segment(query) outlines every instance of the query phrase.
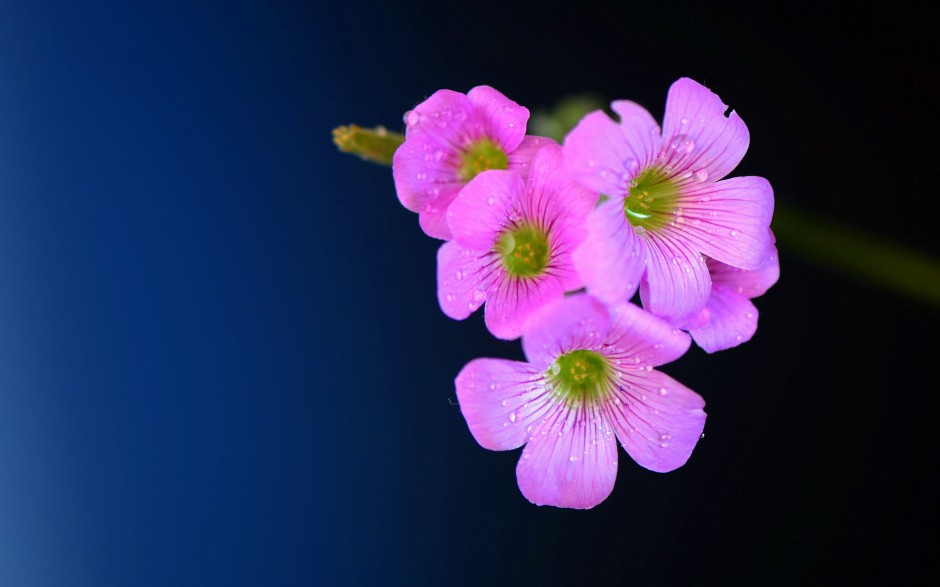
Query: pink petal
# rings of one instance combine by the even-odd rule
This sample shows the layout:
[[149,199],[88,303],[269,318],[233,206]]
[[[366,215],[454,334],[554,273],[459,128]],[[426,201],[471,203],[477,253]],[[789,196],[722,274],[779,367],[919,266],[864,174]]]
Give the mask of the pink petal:
[[727,107],[718,96],[700,84],[688,78],[682,78],[673,83],[668,94],[664,119],[662,141],[663,165],[709,177],[710,182],[724,177],[734,169],[746,153],[749,142],[749,131],[735,111],[725,116]]
[[526,135],[517,148],[507,154],[508,162],[508,169],[517,173],[522,177],[527,178],[529,175],[529,169],[532,161],[536,153],[543,147],[549,145],[557,145],[556,141],[550,138],[531,135]]
[[443,89],[436,92],[404,116],[406,142],[418,136],[422,136],[435,141],[440,145],[447,146],[454,151],[459,151],[468,139],[475,139],[484,135],[473,124],[480,116],[475,106],[466,95],[450,90]]
[[758,177],[737,177],[710,184],[685,185],[681,188],[677,209],[682,212],[670,226],[663,227],[662,232],[670,234],[676,239],[683,239],[708,256],[727,264],[744,269],[755,269],[764,261],[767,247],[772,244],[772,236],[769,231],[774,205],[773,191],[766,179]]
[[757,269],[748,271],[740,269],[714,261],[708,263],[712,275],[713,285],[721,284],[748,298],[754,298],[761,295],[777,282],[780,270],[776,246],[770,245],[765,251],[761,263]]
[[589,509],[601,503],[612,491],[616,478],[618,457],[613,430],[597,406],[586,404],[572,410],[560,403],[544,419],[524,449],[516,470],[519,487],[524,496],[533,504],[582,509]]
[[647,239],[649,255],[646,280],[640,291],[644,308],[674,324],[683,324],[705,307],[711,288],[711,282],[707,266],[701,254],[682,241],[674,239],[663,233],[649,233]]
[[605,354],[627,365],[632,363],[638,368],[661,365],[676,360],[687,351],[691,343],[689,336],[661,319],[630,303],[623,303],[611,307],[612,327],[606,341],[610,346]]
[[525,192],[525,184],[522,178],[510,171],[490,170],[479,174],[467,184],[447,210],[447,218],[454,239],[466,248],[489,251],[493,248],[500,232],[509,223],[511,215],[520,207],[519,203]]
[[734,347],[750,340],[757,329],[758,311],[749,299],[726,286],[715,283],[706,308],[709,314],[709,319],[704,325],[688,330],[698,346],[710,353]]
[[621,303],[630,299],[636,291],[646,266],[647,255],[645,242],[638,238],[634,230],[625,217],[622,199],[612,198],[598,206],[587,218],[585,239],[573,254],[574,265],[590,292],[609,304]]
[[500,92],[488,86],[479,86],[472,89],[466,96],[481,115],[485,130],[485,135],[502,147],[507,153],[517,148],[523,139],[530,111],[507,98]]
[[667,472],[682,466],[690,456],[703,431],[706,415],[703,410],[704,400],[697,394],[663,373],[652,371],[629,371],[624,373],[622,386],[612,392],[614,397],[607,402],[604,409],[615,430],[622,446],[638,464],[652,471]]
[[495,337],[506,340],[516,339],[525,334],[530,318],[541,308],[553,301],[564,298],[564,290],[560,282],[551,276],[529,278],[511,277],[501,272],[489,294],[485,308],[485,323],[488,329]]
[[424,206],[442,196],[453,198],[464,185],[457,175],[455,162],[459,152],[445,142],[420,134],[408,139],[398,148],[393,156],[392,171],[398,197],[404,207],[414,212],[420,212]]
[[612,104],[612,109],[622,118],[619,124],[599,110],[586,115],[568,135],[564,142],[564,154],[566,167],[576,181],[596,192],[610,196],[621,196],[627,192],[630,179],[641,169],[651,162],[657,153],[659,144],[659,127],[647,111],[635,103],[624,101],[617,101]]
[[447,218],[447,211],[449,207],[458,194],[458,191],[451,191],[443,194],[439,197],[426,203],[421,209],[419,213],[419,225],[428,236],[444,240],[449,240],[453,238]]
[[525,363],[500,359],[481,358],[472,361],[463,368],[455,379],[456,391],[461,411],[473,436],[482,447],[492,450],[507,450],[517,448],[527,441],[533,426],[540,422],[548,402],[548,396],[541,384],[541,375],[535,372]]
[[607,308],[597,299],[592,296],[582,294],[560,299],[545,307],[533,320],[532,326],[526,334],[522,342],[524,352],[529,362],[539,371],[544,371],[560,355],[571,350],[596,348],[606,339],[611,325],[611,319]]
[[484,303],[487,297],[487,292],[494,277],[488,267],[488,254],[464,248],[453,240],[440,246],[437,256],[437,295],[440,306],[445,315],[458,320],[463,320]]

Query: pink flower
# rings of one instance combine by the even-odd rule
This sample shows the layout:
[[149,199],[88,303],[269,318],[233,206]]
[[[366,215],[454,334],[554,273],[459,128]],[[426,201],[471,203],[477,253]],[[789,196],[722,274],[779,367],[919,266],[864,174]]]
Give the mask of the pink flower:
[[686,463],[702,432],[706,416],[703,398],[653,367],[678,359],[690,346],[689,336],[630,303],[622,303],[610,309],[588,294],[564,298],[545,308],[522,341],[528,362],[483,358],[468,363],[456,378],[456,391],[462,412],[476,441],[490,450],[510,450],[526,445],[517,466],[517,481],[524,496],[535,504],[585,509],[598,505],[611,493],[616,478],[618,458],[615,437],[635,462],[652,471],[668,472]]
[[584,237],[584,223],[596,200],[596,196],[574,183],[565,172],[560,147],[552,143],[539,150],[532,162],[527,183],[516,174],[506,171],[488,171],[482,173],[467,185],[451,205],[447,217],[454,240],[442,245],[438,253],[438,299],[443,312],[451,318],[463,320],[485,302],[485,323],[492,334],[498,338],[513,339],[522,335],[529,317],[540,307],[583,285],[572,264],[571,253]]
[[643,307],[675,324],[683,324],[701,311],[709,298],[712,284],[703,254],[732,267],[750,270],[758,269],[768,244],[767,235],[773,209],[773,191],[768,181],[759,177],[740,177],[719,181],[735,168],[746,152],[749,140],[747,128],[735,112],[725,115],[726,107],[718,96],[696,82],[683,77],[669,89],[662,133],[649,112],[631,101],[615,101],[611,106],[621,119],[616,123],[600,110],[586,115],[567,137],[564,144],[565,163],[576,180],[607,198],[588,219],[588,237],[573,257],[589,291],[610,304],[627,300],[635,293],[644,275],[649,287]]
[[764,254],[762,262],[757,269],[749,271],[735,268],[711,259],[706,260],[712,278],[712,289],[708,302],[701,312],[682,328],[688,331],[699,347],[710,353],[734,347],[750,340],[757,328],[758,311],[750,300],[765,293],[779,278],[779,265],[776,247],[771,244]]
[[551,139],[524,136],[530,112],[491,87],[478,86],[465,95],[449,90],[439,90],[404,116],[406,139],[393,155],[393,175],[399,199],[406,208],[419,213],[419,222],[426,235],[447,240],[452,237],[445,216],[448,207],[463,187],[478,174],[486,170],[511,170],[524,175],[536,150]]

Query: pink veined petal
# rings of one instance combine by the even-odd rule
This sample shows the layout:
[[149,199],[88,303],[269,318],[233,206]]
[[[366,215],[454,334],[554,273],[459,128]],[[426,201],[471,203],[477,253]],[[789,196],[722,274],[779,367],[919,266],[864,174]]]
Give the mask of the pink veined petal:
[[659,141],[659,127],[647,111],[635,103],[624,101],[613,102],[612,107],[622,118],[619,124],[600,110],[587,114],[567,136],[564,142],[564,156],[566,168],[576,181],[596,192],[610,196],[621,196],[627,192],[630,179],[641,169],[651,162],[657,153]]
[[646,243],[638,237],[626,218],[623,208],[623,199],[612,198],[601,204],[589,214],[586,223],[586,234],[582,243],[573,253],[574,264],[590,293],[610,304],[620,303],[629,300],[636,291],[646,266],[648,255]]
[[688,349],[691,343],[690,337],[685,333],[675,328],[663,320],[628,302],[610,307],[612,326],[606,341],[610,346],[604,354],[625,364],[633,363],[639,368],[650,366],[657,366],[674,361],[683,355]]
[[681,78],[672,84],[668,94],[663,124],[662,159],[663,164],[674,168],[676,173],[689,172],[706,177],[712,182],[724,177],[734,169],[746,153],[749,142],[749,131],[735,111],[725,117],[726,106],[716,94],[691,79]]
[[457,320],[462,320],[466,318],[486,301],[488,290],[493,279],[492,273],[488,266],[489,254],[464,248],[454,241],[449,241],[440,247],[437,254],[437,295],[440,306],[445,315]]
[[773,191],[768,181],[760,177],[736,177],[712,184],[704,183],[682,186],[676,208],[683,213],[673,225],[664,226],[661,230],[676,240],[685,240],[698,250],[723,263],[745,269],[756,269],[765,259],[766,248],[773,243],[769,227],[773,213],[774,204]]
[[524,214],[529,218],[536,220],[545,228],[556,234],[563,234],[566,239],[582,239],[585,231],[584,225],[587,217],[595,207],[598,199],[597,195],[576,183],[567,172],[564,166],[561,148],[555,145],[545,145],[534,158],[527,181],[526,196],[523,201]]
[[541,380],[541,374],[534,372],[527,363],[498,359],[480,358],[472,361],[463,368],[455,379],[456,391],[461,411],[473,436],[482,447],[492,450],[508,450],[520,447],[527,441],[530,433],[540,421],[548,405],[549,393],[544,390]]
[[516,469],[519,488],[525,497],[534,504],[581,509],[588,509],[597,505],[609,496],[616,480],[618,457],[613,430],[599,408],[592,404],[584,404],[572,409],[559,402],[545,417],[538,429],[534,430],[523,452]]
[[661,372],[660,371],[625,371],[621,380],[621,386],[612,391],[612,396],[605,404],[604,411],[611,422],[624,449],[640,465],[655,472],[667,472],[682,466],[690,456],[703,431],[706,415],[704,411],[704,400],[696,393]]
[[696,328],[691,328],[689,332],[699,347],[710,353],[734,347],[750,340],[757,330],[758,312],[752,302],[744,296],[721,284],[715,283],[707,305],[709,313],[709,321]]
[[460,154],[448,145],[425,135],[417,135],[408,139],[398,148],[393,156],[392,172],[398,198],[404,207],[414,212],[420,212],[425,206],[441,197],[454,197],[464,184],[457,176],[455,161]]
[[489,170],[481,173],[468,183],[448,208],[447,219],[454,239],[464,247],[480,250],[492,250],[501,231],[509,222],[511,217],[520,207],[520,202],[525,194],[525,184],[523,179],[513,172],[496,170]]
[[536,153],[543,147],[549,145],[558,145],[552,138],[530,135],[526,135],[522,140],[518,147],[507,154],[508,162],[508,169],[517,173],[522,177],[527,178],[532,161]]
[[428,236],[444,240],[449,240],[453,238],[449,225],[447,215],[447,211],[454,200],[458,196],[458,191],[450,191],[427,203],[423,206],[419,213],[419,225]]
[[485,135],[502,147],[507,153],[517,148],[524,137],[529,116],[529,111],[506,97],[498,91],[488,86],[478,86],[468,92],[467,97],[480,113],[485,129]]
[[748,298],[755,298],[766,292],[779,278],[779,264],[776,246],[771,245],[764,252],[763,259],[758,268],[750,271],[736,268],[716,261],[709,262],[709,267],[712,275],[713,285],[723,285]]
[[699,312],[705,305],[711,290],[711,282],[707,266],[701,254],[684,242],[662,233],[648,233],[649,262],[647,268],[646,280],[640,290],[641,300],[645,309],[675,325],[683,324]]
[[532,277],[534,278],[513,277],[501,272],[494,282],[486,302],[484,319],[488,329],[495,337],[506,340],[516,339],[525,334],[530,320],[535,313],[550,302],[564,298],[564,290],[558,280],[550,276]]
[[473,128],[472,122],[480,116],[476,107],[466,95],[450,90],[443,89],[438,91],[404,115],[406,141],[417,136],[424,136],[436,141],[440,144],[449,146],[453,151],[459,151],[468,139],[475,139],[482,135],[479,129]]
[[558,356],[571,350],[597,348],[607,338],[611,325],[611,320],[608,310],[601,301],[584,293],[557,300],[544,308],[533,319],[532,325],[522,341],[523,350],[529,362],[539,371],[545,371]]

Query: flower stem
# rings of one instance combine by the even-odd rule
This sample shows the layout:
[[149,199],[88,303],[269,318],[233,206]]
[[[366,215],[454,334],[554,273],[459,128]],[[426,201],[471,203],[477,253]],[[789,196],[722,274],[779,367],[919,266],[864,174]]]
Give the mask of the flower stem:
[[399,133],[389,132],[384,126],[378,126],[372,129],[365,128],[352,124],[347,126],[339,126],[333,130],[333,141],[342,152],[354,154],[367,161],[386,166],[391,166],[394,153],[404,140],[404,136]]
[[940,307],[940,260],[929,253],[862,231],[818,218],[778,205],[775,211],[772,227],[783,249],[802,256],[808,260],[833,268],[881,287],[936,307]]

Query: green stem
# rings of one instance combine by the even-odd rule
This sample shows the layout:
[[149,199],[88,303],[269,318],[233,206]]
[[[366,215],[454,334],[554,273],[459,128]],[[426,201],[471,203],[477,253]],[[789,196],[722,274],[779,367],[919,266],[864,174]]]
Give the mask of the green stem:
[[773,230],[784,250],[800,255],[809,260],[838,270],[895,292],[940,308],[940,260],[926,252],[842,225],[827,221],[779,205],[774,213]]
[[364,160],[386,166],[391,166],[394,153],[404,140],[404,136],[399,133],[388,132],[382,125],[371,129],[363,128],[354,124],[338,127],[333,130],[333,141],[341,151],[357,155]]

